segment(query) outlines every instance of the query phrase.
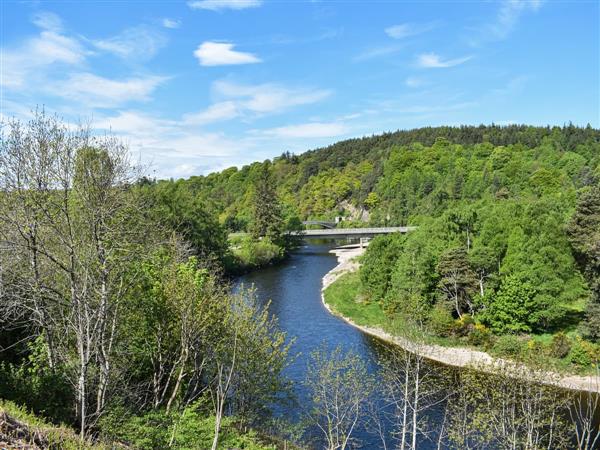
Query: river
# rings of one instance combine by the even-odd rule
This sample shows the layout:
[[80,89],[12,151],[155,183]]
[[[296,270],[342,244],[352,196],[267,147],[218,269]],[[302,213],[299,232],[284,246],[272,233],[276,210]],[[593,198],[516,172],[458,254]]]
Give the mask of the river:
[[[362,357],[371,372],[378,376],[377,362],[388,347],[378,340],[349,325],[326,310],[321,301],[321,282],[324,275],[337,265],[336,257],[328,251],[335,247],[334,242],[310,241],[295,252],[282,264],[250,273],[239,278],[236,283],[238,287],[242,284],[246,287],[254,286],[259,301],[265,304],[270,301],[270,312],[278,318],[280,328],[286,332],[289,338],[296,338],[291,352],[299,355],[287,369],[285,373],[294,383],[298,404],[306,405],[306,393],[302,386],[311,352],[324,345],[332,351],[338,344],[345,350],[352,350]],[[380,448],[380,438],[373,433],[363,429],[356,433],[364,449]],[[282,412],[288,417],[298,417],[301,413],[298,406]],[[437,448],[433,441],[427,440],[420,443],[419,447],[424,449]],[[434,410],[430,412],[434,421],[439,412]],[[318,442],[315,448],[322,448]]]

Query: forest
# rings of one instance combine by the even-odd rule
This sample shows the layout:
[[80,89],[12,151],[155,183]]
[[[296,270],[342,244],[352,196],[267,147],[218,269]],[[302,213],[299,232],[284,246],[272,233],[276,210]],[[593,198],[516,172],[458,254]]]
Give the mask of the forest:
[[[18,416],[21,407],[54,423],[71,425],[80,435],[77,445],[124,445],[133,448],[281,448],[283,440],[297,443],[322,429],[328,448],[352,448],[354,425],[367,417],[381,426],[368,400],[376,388],[362,362],[352,355],[315,353],[306,383],[316,406],[305,415],[311,424],[301,431],[281,422],[273,413],[276,405],[294,400],[283,372],[294,356],[290,350],[293,337],[285,335],[252,290],[231,291],[230,280],[236,274],[282,260],[299,244],[288,232],[301,229],[301,220],[344,218],[344,226],[412,225],[416,231],[373,239],[362,261],[357,287],[359,305],[377,305],[389,319],[417,325],[430,336],[514,356],[537,353],[570,370],[594,371],[600,356],[600,131],[589,127],[478,126],[424,128],[350,140],[297,155],[283,152],[280,158],[181,180],[153,180],[129,160],[127,149],[117,138],[96,136],[87,129],[72,130],[56,118],[39,112],[31,122],[12,121],[3,129],[0,154],[0,397]],[[577,396],[576,409],[549,387],[536,396],[500,376],[496,379],[468,371],[444,380],[458,396],[447,403],[453,418],[432,436],[461,448],[480,448],[503,441],[507,448],[564,448],[577,437],[581,448],[593,449],[598,436],[585,412],[597,407],[592,397]],[[401,421],[402,448],[415,448],[424,431],[426,364],[420,357],[394,354],[382,365],[395,420]],[[515,412],[522,407],[537,408],[535,420],[510,422],[494,408],[499,405]],[[559,405],[589,428],[574,431],[553,421]],[[396,389],[413,389],[399,374],[423,376],[420,393],[398,399]],[[330,400],[349,411],[344,420],[330,416]],[[431,379],[429,402],[438,402],[435,386],[442,382]],[[492,385],[504,393],[482,398]],[[475,417],[485,433],[472,428]],[[478,410],[486,401],[492,412]],[[337,422],[335,434],[326,426]]]
[[600,356],[599,286],[600,252],[600,132],[588,126],[582,128],[570,124],[562,127],[498,126],[422,128],[345,141],[298,155],[284,153],[274,160],[186,180],[165,181],[204,199],[229,233],[251,230],[254,178],[268,167],[281,207],[282,220],[292,229],[302,220],[344,218],[343,226],[417,226],[413,233],[376,238],[364,258],[361,273],[360,301],[379,304],[390,320],[401,320],[407,316],[450,344],[460,342],[505,354],[538,353],[539,348],[561,367],[592,368]]

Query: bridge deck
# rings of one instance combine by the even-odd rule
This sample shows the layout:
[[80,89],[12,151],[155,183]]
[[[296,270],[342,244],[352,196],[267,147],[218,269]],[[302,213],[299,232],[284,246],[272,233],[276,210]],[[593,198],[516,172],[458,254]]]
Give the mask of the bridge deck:
[[[415,229],[417,227],[381,227],[377,228],[338,228],[332,229],[310,230],[305,230],[299,233],[305,237],[364,237],[373,236],[381,234],[387,234],[399,232],[402,233],[406,233]],[[298,234],[297,232],[292,234]]]

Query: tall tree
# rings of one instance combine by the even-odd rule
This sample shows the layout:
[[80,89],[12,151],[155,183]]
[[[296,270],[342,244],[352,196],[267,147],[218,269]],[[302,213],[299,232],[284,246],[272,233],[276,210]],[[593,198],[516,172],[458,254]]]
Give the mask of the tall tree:
[[268,237],[274,242],[280,242],[283,230],[283,223],[280,204],[271,175],[269,164],[262,164],[258,169],[254,183],[253,208],[253,221],[251,231],[254,238],[258,239],[264,237]]
[[465,248],[453,248],[444,252],[441,256],[437,267],[437,271],[440,276],[439,287],[445,298],[452,304],[458,317],[461,317],[466,312],[473,314],[474,310],[474,305],[471,299],[472,293],[476,284],[476,278],[469,264]]
[[590,188],[584,189],[579,198],[576,211],[567,227],[567,232],[578,262],[582,268],[592,293],[590,302],[587,307],[585,328],[588,335],[595,340],[600,340],[600,183]]

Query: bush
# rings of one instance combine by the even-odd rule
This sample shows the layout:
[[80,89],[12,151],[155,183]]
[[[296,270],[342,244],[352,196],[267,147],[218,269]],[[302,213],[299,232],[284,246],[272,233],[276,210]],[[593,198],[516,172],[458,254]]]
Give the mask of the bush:
[[598,363],[598,348],[593,344],[577,336],[577,339],[571,348],[568,357],[570,362],[576,366],[585,367],[589,367],[593,364]]
[[492,349],[494,353],[500,356],[516,357],[521,355],[523,350],[523,344],[522,340],[518,337],[514,335],[501,335],[497,340]]
[[429,317],[428,324],[431,331],[438,336],[447,337],[454,334],[455,322],[450,311],[442,305],[436,304],[429,313]]
[[456,320],[454,326],[454,330],[457,335],[462,336],[467,336],[473,331],[474,327],[474,320],[470,314],[463,314],[462,317]]
[[[196,405],[191,405],[181,413],[167,413],[163,410],[150,411],[140,415],[134,415],[122,406],[113,407],[100,421],[103,440],[123,442],[136,449],[157,449],[171,448],[175,450],[182,449],[201,449],[210,448],[213,440],[215,423],[214,417]],[[255,432],[251,431],[242,434],[235,427],[235,419],[231,417],[223,417],[219,440],[219,448],[232,448],[250,450],[272,450],[276,447],[265,446],[259,443]]]
[[268,237],[257,241],[248,236],[237,238],[237,246],[232,249],[238,267],[242,270],[252,269],[268,265],[283,259],[285,255],[285,249],[274,243]]
[[72,422],[74,418],[72,409],[73,391],[64,374],[61,366],[52,371],[48,365],[46,350],[46,345],[43,338],[39,337],[27,345],[29,353],[26,358],[18,364],[12,364],[4,361],[0,362],[0,398],[20,404],[25,405],[35,413],[57,424]]
[[468,342],[472,345],[485,347],[483,348],[488,349],[493,345],[494,337],[490,329],[483,324],[477,323],[472,328],[472,330],[468,336]]
[[566,357],[569,353],[571,349],[571,344],[569,339],[563,332],[559,332],[553,336],[552,341],[550,348],[550,356],[561,359]]

